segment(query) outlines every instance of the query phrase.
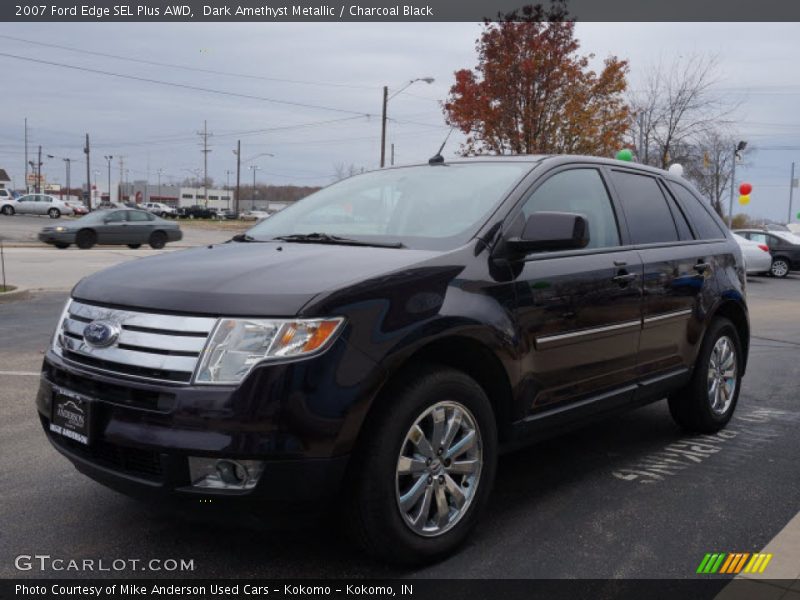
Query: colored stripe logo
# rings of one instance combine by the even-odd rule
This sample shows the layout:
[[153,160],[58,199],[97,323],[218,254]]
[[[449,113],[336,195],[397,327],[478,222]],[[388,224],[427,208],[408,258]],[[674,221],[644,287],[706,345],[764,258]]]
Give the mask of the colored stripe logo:
[[729,574],[750,573],[763,573],[773,556],[772,554],[762,553],[707,553],[697,568],[696,573],[701,574]]

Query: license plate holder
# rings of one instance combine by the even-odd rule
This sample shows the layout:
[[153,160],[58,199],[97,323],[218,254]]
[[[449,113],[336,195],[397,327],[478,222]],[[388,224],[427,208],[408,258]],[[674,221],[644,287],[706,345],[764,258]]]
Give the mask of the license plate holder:
[[92,401],[85,396],[62,388],[54,388],[52,398],[52,410],[50,426],[50,431],[69,439],[88,446],[91,441],[91,413]]

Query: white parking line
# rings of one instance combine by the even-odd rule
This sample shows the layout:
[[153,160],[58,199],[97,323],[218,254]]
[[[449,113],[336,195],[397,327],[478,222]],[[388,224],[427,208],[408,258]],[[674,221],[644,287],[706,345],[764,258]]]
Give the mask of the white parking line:
[[0,371],[0,377],[5,375],[10,376],[29,376],[36,377],[40,376],[40,372],[16,371]]

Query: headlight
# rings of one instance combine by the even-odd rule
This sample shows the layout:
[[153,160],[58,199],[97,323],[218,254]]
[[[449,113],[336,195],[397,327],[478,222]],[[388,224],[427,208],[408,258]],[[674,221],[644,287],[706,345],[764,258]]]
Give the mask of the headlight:
[[64,232],[66,231],[66,227],[62,226],[58,226],[54,228],[56,232]]
[[343,318],[327,319],[293,320],[232,319],[223,318],[218,321],[205,348],[195,375],[195,383],[224,384],[237,384],[244,378],[255,364],[265,360],[307,356],[321,352],[333,341],[343,322]]
[[63,339],[62,341],[64,322],[69,314],[69,310],[72,300],[68,299],[64,306],[51,342],[51,347],[54,353],[61,357],[63,345]]

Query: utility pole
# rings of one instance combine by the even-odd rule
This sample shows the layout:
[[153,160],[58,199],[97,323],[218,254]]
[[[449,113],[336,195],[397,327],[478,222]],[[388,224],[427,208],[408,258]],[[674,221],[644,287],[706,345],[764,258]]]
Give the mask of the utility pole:
[[28,183],[27,184],[28,176],[28,163],[29,159],[28,152],[28,137],[27,116],[24,120],[24,129],[25,151],[25,188],[26,194],[29,190]]
[[240,186],[241,164],[241,142],[242,141],[238,140],[236,154],[237,158],[236,179],[235,206],[234,210],[238,215],[240,207]]
[[84,150],[84,152],[86,155],[86,172],[87,206],[89,211],[93,210],[92,209],[91,184],[91,180],[90,176],[91,172],[90,163],[90,146],[89,135],[87,132]]
[[162,167],[157,170],[158,184],[158,201],[162,203],[161,188],[161,178],[163,171]]
[[208,138],[213,135],[207,131],[207,121],[204,120],[204,128],[202,132],[197,132],[198,135],[202,137],[202,152],[204,156],[204,177],[203,181],[204,197],[204,204],[206,208],[208,205],[208,192],[207,188],[208,178],[208,153],[212,151],[208,147]]
[[67,201],[71,200],[70,199],[71,191],[71,158],[62,158],[66,165],[66,177],[67,197]]
[[795,183],[795,162],[793,161],[791,165],[790,185],[789,198],[789,203],[787,224],[792,222],[792,217],[793,190]]
[[380,167],[382,169],[385,165],[385,155],[387,115],[388,91],[388,86],[384,86],[383,89],[382,114],[381,131],[381,144]]
[[394,167],[395,161],[395,146],[393,142],[390,147],[391,148],[390,157],[390,165]]
[[[118,156],[119,170],[118,196],[117,201],[122,204],[123,201],[123,195],[124,173],[124,156]],[[109,177],[109,202],[111,200],[110,175]],[[109,166],[109,174],[110,172],[110,164]]]
[[[107,162],[108,183],[109,197],[109,202],[111,202],[111,163],[113,159],[113,155],[105,155],[104,158]],[[122,159],[120,156],[120,162]]]
[[40,144],[38,147],[38,157],[36,177],[37,177],[35,189],[35,193],[41,193],[41,178],[42,156],[42,148]]

